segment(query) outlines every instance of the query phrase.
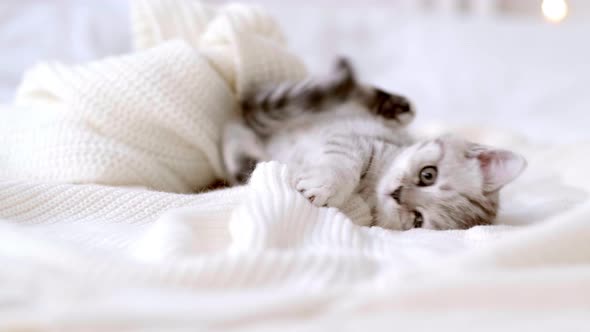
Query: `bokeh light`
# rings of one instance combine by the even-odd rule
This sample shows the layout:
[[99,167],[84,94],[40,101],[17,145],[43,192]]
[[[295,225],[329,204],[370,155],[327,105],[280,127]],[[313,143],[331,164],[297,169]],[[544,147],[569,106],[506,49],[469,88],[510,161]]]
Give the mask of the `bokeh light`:
[[544,16],[547,20],[551,22],[558,23],[562,21],[567,17],[568,13],[568,3],[564,0],[544,0],[542,4],[542,12]]

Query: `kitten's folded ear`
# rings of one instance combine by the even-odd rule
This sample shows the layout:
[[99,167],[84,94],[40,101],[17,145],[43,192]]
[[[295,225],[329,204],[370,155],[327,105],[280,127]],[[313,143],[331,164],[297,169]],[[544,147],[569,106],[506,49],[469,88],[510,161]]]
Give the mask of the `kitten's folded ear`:
[[481,168],[484,180],[484,192],[495,192],[514,180],[523,172],[527,165],[527,163],[524,157],[511,151],[474,144],[469,148],[468,157],[477,158]]

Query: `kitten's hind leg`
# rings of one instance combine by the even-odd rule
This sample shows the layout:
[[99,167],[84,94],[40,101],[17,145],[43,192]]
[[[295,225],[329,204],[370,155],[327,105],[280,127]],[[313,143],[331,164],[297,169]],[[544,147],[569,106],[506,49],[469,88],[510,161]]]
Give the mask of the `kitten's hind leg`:
[[368,108],[377,115],[389,120],[394,120],[398,125],[404,126],[410,123],[415,118],[415,110],[408,99],[400,95],[389,93],[377,88],[373,88],[368,99]]
[[309,107],[316,111],[324,109],[324,106],[352,101],[356,101],[366,106],[370,112],[387,120],[392,120],[398,125],[404,126],[410,123],[415,117],[415,111],[410,101],[405,97],[401,95],[387,92],[374,86],[366,85],[357,80],[355,72],[349,60],[343,57],[337,59],[332,73],[323,79],[314,80],[314,84],[301,85],[302,87],[296,90],[294,95],[298,96],[301,105]]
[[257,89],[246,95],[242,102],[243,117],[246,124],[261,136],[269,136],[276,132],[291,119],[307,114],[321,112],[328,109],[335,104],[342,103],[356,97],[358,88],[352,67],[345,59],[340,59],[332,72],[324,78],[310,78],[300,82],[283,82],[277,85],[267,86]]
[[221,144],[222,152],[222,156],[226,172],[226,177],[230,184],[235,185],[243,184],[248,181],[251,174],[255,168],[258,162],[268,160],[262,143],[255,133],[241,122],[237,121],[231,121],[225,125]]
[[295,101],[298,101],[301,106],[306,106],[312,110],[317,111],[321,111],[327,105],[331,105],[353,101],[359,102],[367,107],[370,112],[387,120],[392,120],[399,125],[404,126],[410,123],[415,117],[415,110],[409,99],[401,95],[387,92],[374,86],[366,85],[358,81],[353,67],[348,59],[340,56],[337,60],[331,74],[322,79],[318,79],[314,80],[310,83],[301,84],[291,92]]
[[410,101],[405,96],[387,92],[374,86],[364,85],[357,81],[353,68],[349,61],[345,58],[339,58],[336,63],[335,69],[327,85],[332,88],[326,90],[332,92],[327,94],[337,101],[357,100],[368,108],[371,113],[389,120],[393,120],[399,125],[405,126],[411,122],[415,116],[415,111]]
[[305,114],[322,112],[333,109],[339,105],[351,102],[359,103],[372,114],[383,118],[398,126],[404,126],[413,120],[415,113],[411,104],[408,99],[400,95],[389,93],[375,87],[362,84],[357,80],[353,67],[346,58],[339,58],[330,74],[323,77],[309,79],[299,82],[284,82],[278,85],[266,86],[248,93],[242,101],[243,116],[245,123],[261,136],[270,136],[281,129],[291,119]]

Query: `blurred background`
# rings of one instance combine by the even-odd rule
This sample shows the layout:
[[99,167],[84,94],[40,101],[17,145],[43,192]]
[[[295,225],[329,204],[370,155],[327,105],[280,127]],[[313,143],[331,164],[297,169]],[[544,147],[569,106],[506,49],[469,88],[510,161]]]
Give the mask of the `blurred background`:
[[[276,16],[283,28],[293,51],[304,59],[313,74],[326,72],[336,55],[346,55],[353,59],[362,78],[386,89],[405,94],[414,101],[418,109],[417,124],[442,123],[453,125],[479,125],[515,131],[537,142],[570,142],[590,139],[590,42],[590,0],[299,0],[295,1],[247,0],[248,3],[260,3]],[[132,51],[128,6],[125,0],[1,0],[0,8],[0,103],[9,103],[24,70],[39,61],[54,60],[69,63],[81,62]]]

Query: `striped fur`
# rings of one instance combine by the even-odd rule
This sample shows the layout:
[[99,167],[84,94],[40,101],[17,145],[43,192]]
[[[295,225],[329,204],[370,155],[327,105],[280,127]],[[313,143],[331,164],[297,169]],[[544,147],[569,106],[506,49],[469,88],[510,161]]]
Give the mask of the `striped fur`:
[[404,96],[388,93],[380,89],[359,84],[356,79],[350,63],[345,59],[339,59],[333,73],[327,78],[322,80],[313,78],[300,82],[285,82],[277,86],[265,87],[250,94],[242,101],[243,118],[247,126],[253,129],[258,135],[270,136],[293,118],[311,113],[316,113],[328,110],[339,105],[352,102],[360,105],[370,113],[395,121],[403,126],[413,119],[414,112],[410,103]]

